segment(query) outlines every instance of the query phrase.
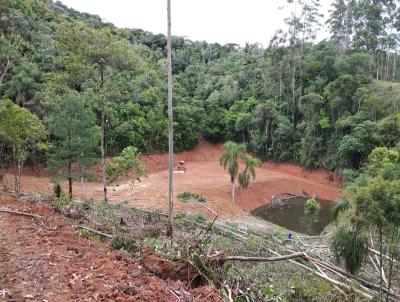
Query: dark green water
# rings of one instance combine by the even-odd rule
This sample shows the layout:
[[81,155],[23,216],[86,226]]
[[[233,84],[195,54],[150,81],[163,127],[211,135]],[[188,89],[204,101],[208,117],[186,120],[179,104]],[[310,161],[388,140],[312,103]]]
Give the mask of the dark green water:
[[316,223],[312,224],[311,228],[309,227],[304,214],[304,207],[307,199],[301,198],[288,200],[286,204],[270,206],[268,205],[257,208],[251,212],[253,215],[295,232],[311,235],[319,235],[323,230],[332,220],[329,210],[330,204],[333,202],[325,200],[318,200],[321,207],[318,220]]

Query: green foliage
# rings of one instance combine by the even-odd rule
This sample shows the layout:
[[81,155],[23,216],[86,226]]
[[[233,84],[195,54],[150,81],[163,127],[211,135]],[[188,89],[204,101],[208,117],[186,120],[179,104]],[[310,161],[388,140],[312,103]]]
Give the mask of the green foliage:
[[233,142],[229,141],[224,144],[224,148],[220,159],[220,165],[224,167],[225,170],[227,170],[231,178],[231,182],[233,183],[237,177],[239,173],[239,165],[238,161],[241,156],[246,152],[246,148],[244,144],[237,144]]
[[[57,171],[59,177],[71,178],[86,177],[91,177],[83,169],[83,167],[88,167],[92,165],[97,157],[97,148],[99,140],[99,130],[95,123],[95,116],[92,109],[88,104],[84,97],[74,91],[69,91],[61,96],[53,96],[56,101],[54,105],[54,112],[52,112],[48,120],[50,134],[53,138],[52,144],[49,150],[48,161],[48,167],[51,172]],[[69,166],[76,161],[81,168],[75,173],[69,168],[66,173],[61,169]]]
[[153,238],[155,237],[149,238],[145,238],[145,244],[149,247],[155,252],[162,255],[168,259],[173,260],[177,260],[181,258],[182,254],[181,247],[182,247],[180,242],[176,240],[174,240],[163,238]]
[[332,203],[330,207],[330,212],[334,220],[337,221],[339,217],[339,215],[347,210],[351,207],[351,204],[349,200],[345,198],[341,199],[340,199]]
[[62,194],[61,197],[57,198],[54,198],[52,201],[52,206],[56,208],[56,210],[61,211],[72,202],[72,199],[68,198],[70,197],[65,194]]
[[86,211],[89,211],[93,210],[94,206],[93,207],[93,202],[88,200],[85,200],[82,204],[82,209]]
[[[41,142],[45,139],[46,133],[45,127],[36,115],[33,114],[26,109],[14,104],[11,100],[0,100],[0,139],[11,151],[13,162],[16,168],[15,179],[15,191],[19,194],[20,186],[20,180],[22,173],[23,165],[29,155],[40,149],[43,145]],[[3,156],[0,160],[1,164],[4,165],[4,159]]]
[[15,156],[24,160],[28,155],[29,150],[34,149],[37,143],[44,139],[46,131],[44,126],[37,116],[31,113],[26,109],[16,105],[10,100],[2,100],[0,103],[0,137],[6,141],[15,151]]
[[194,220],[199,223],[203,223],[207,221],[207,220],[204,216],[203,214],[199,213],[198,213],[194,215]]
[[177,196],[180,200],[185,202],[189,201],[193,201],[202,202],[202,203],[207,201],[206,197],[204,195],[200,195],[195,193],[187,192],[182,192],[184,193],[179,193]]
[[[182,37],[173,37],[174,107],[174,149],[180,151],[194,148],[200,135],[214,142],[232,141],[245,144],[249,151],[257,158],[296,162],[308,168],[317,167],[359,169],[375,147],[394,148],[399,142],[400,128],[399,117],[400,65],[397,16],[399,5],[394,1],[336,1],[332,3],[328,25],[331,31],[331,38],[315,44],[314,39],[320,27],[319,1],[302,2],[295,8],[299,15],[292,14],[286,19],[287,31],[278,32],[267,49],[253,43],[243,46],[192,41]],[[166,37],[161,34],[153,34],[140,29],[119,29],[95,16],[70,9],[58,2],[2,0],[0,4],[0,99],[9,98],[15,103],[37,115],[45,125],[54,128],[55,118],[61,115],[59,108],[63,99],[79,98],[92,113],[90,125],[99,128],[104,117],[107,155],[118,155],[125,147],[134,146],[142,153],[167,151],[167,112],[165,104],[166,78]],[[50,129],[51,134],[47,139],[49,154],[60,168],[66,161],[60,157],[62,137],[55,136],[56,131]],[[252,173],[244,173],[236,174],[244,188],[249,182]],[[94,158],[98,153],[97,146],[90,145],[91,155],[83,157]],[[12,152],[11,148],[6,148],[4,158],[9,158]],[[77,124],[86,111],[76,117]],[[294,1],[288,5],[294,11]],[[40,153],[40,160],[45,160],[44,155]]]
[[151,226],[149,227],[147,227],[144,231],[144,236],[148,238],[157,238],[161,236],[162,232],[162,231],[159,227],[155,227]]
[[[342,226],[337,229],[331,238],[331,247],[337,259],[343,260],[347,269],[353,274],[357,272],[361,266],[367,249],[366,233],[374,234],[378,244],[380,253],[384,253],[383,248],[385,246],[389,247],[398,244],[400,236],[398,231],[400,227],[400,181],[398,180],[400,164],[399,159],[399,154],[396,150],[392,150],[385,147],[379,147],[374,149],[368,157],[368,161],[353,182],[347,185],[346,191],[350,198],[341,200],[336,203],[332,206],[332,212],[337,216],[339,212],[353,207],[350,217],[351,227],[346,226]],[[393,260],[398,254],[389,248],[393,257],[389,261],[393,266]],[[380,282],[384,282],[381,278]]]
[[[246,152],[246,146],[243,144],[238,144],[231,141],[227,141],[224,145],[222,154],[220,158],[220,164],[229,174],[231,179],[232,189],[232,202],[236,201],[234,193],[235,189],[235,182],[237,181],[242,188],[246,189],[249,185],[251,178],[255,179],[255,168],[261,164],[261,161],[258,159],[253,157]],[[239,171],[239,160],[242,160],[245,166],[245,168],[241,171]]]
[[120,235],[122,236],[117,236],[112,239],[110,243],[111,247],[117,250],[123,250],[132,255],[136,256],[138,255],[140,251],[140,247],[136,239],[132,238],[133,237],[124,236]]
[[122,151],[121,155],[110,160],[106,162],[106,172],[111,182],[113,182],[123,175],[131,171],[133,175],[132,183],[136,180],[140,181],[141,177],[146,176],[145,168],[139,159],[140,153],[137,148],[131,146],[126,148]]
[[379,229],[381,230],[389,224],[400,225],[400,180],[385,180],[381,177],[375,177],[370,180],[367,186],[362,187],[357,190],[353,198],[357,212],[361,218],[366,224],[371,223]]
[[397,179],[400,175],[400,169],[399,171],[400,163],[400,154],[398,151],[389,149],[385,147],[379,147],[374,149],[368,157],[368,160],[366,172],[372,177],[381,176],[387,179]]
[[309,276],[297,276],[291,279],[291,289],[287,295],[286,301],[302,301],[306,302],[311,301],[343,301],[343,297],[337,295],[337,294],[329,283],[319,278],[313,279],[310,284],[308,284],[309,280],[308,281]]
[[317,222],[318,222],[319,216],[319,214],[321,207],[320,205],[315,198],[312,198],[307,200],[304,208],[304,215],[308,222],[310,227],[311,227],[311,225]]
[[355,274],[358,272],[361,267],[367,252],[367,244],[366,237],[364,233],[360,233],[356,231],[351,231],[345,226],[341,226],[336,229],[330,240],[330,245],[333,253],[338,261],[343,259],[345,263],[346,268],[350,273]]
[[75,233],[83,238],[84,238],[88,240],[92,240],[100,242],[102,241],[102,236],[98,234],[93,234],[95,233],[91,232],[88,230],[80,228],[77,228],[75,231]]

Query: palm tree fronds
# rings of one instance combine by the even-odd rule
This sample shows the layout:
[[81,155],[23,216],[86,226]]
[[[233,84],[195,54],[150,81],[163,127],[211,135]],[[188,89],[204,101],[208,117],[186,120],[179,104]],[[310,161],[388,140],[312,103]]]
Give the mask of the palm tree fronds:
[[334,220],[337,221],[338,218],[341,213],[344,212],[351,207],[351,204],[349,200],[347,199],[340,199],[336,201],[330,206],[330,212]]

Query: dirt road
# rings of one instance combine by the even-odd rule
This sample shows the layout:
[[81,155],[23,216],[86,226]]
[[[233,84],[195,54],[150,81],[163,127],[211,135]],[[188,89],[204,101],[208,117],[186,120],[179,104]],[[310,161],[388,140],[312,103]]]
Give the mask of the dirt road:
[[[0,208],[6,208],[50,217],[46,220],[46,228],[42,223],[42,219],[38,221],[29,217],[0,213],[0,301],[60,301],[64,302],[73,301],[123,301],[174,302],[178,301],[176,297],[180,295],[180,301],[214,301],[218,302],[222,301],[214,289],[207,286],[190,290],[185,287],[185,281],[164,280],[148,271],[142,261],[111,250],[106,244],[85,240],[75,234],[69,221],[55,213],[51,207],[18,201],[0,196]],[[166,261],[156,257],[152,257],[158,261]],[[153,267],[159,263],[151,263]]]

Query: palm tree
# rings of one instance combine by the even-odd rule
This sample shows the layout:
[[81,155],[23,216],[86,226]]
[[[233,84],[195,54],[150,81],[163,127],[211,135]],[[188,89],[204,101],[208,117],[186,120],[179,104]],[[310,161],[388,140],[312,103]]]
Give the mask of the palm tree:
[[[228,141],[224,145],[222,154],[220,160],[220,165],[224,167],[225,170],[227,170],[231,178],[232,194],[232,203],[236,202],[235,201],[235,185],[237,180],[240,186],[240,187],[247,188],[249,184],[251,178],[255,179],[255,168],[261,163],[259,159],[253,157],[246,152],[246,146],[243,144],[238,144],[234,142]],[[239,172],[239,160],[242,160],[245,165],[245,169],[241,172]]]
[[256,176],[255,170],[261,163],[262,162],[258,159],[253,157],[246,153],[241,157],[245,165],[245,169],[243,171],[239,173],[238,177],[238,181],[240,188],[242,188],[246,189],[248,187],[251,178],[254,180]]

